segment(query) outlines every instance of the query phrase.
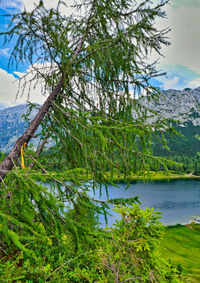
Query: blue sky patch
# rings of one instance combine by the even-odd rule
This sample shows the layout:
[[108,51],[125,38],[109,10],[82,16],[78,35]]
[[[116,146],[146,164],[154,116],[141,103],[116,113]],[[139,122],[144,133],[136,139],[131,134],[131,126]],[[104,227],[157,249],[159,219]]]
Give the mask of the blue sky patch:
[[[28,64],[26,63],[19,63],[18,66],[15,64],[11,65],[9,69],[8,68],[8,64],[11,53],[16,41],[16,37],[15,35],[11,41],[11,42],[4,44],[4,40],[5,36],[4,35],[0,35],[0,68],[4,70],[8,71],[8,73],[12,73],[16,78],[16,74],[15,76],[14,72],[15,71],[25,72],[27,70],[28,66]],[[6,32],[7,28],[10,23],[11,18],[13,13],[15,13],[19,10],[12,8],[11,7],[10,12],[8,15],[8,11],[3,9],[0,9],[0,32]]]

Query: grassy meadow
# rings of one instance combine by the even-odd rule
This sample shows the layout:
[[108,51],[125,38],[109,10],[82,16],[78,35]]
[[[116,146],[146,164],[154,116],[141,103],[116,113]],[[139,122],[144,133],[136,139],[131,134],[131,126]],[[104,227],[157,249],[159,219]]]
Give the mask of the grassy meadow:
[[196,224],[192,224],[188,225],[184,225],[168,226],[166,229],[166,234],[164,238],[161,243],[161,251],[164,257],[169,260],[175,266],[182,269],[183,273],[189,279],[185,282],[200,282],[200,225]]

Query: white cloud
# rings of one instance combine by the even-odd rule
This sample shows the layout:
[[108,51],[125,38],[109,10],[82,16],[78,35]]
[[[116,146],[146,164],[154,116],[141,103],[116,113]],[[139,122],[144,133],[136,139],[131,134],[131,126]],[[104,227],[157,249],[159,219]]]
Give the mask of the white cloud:
[[185,87],[194,89],[200,86],[200,78],[197,78],[193,80],[188,83]]
[[[21,0],[21,3],[22,1],[24,7],[25,7],[27,11],[31,11],[33,8],[34,10],[35,4],[38,5],[40,1],[40,0],[31,1],[29,0]],[[45,7],[50,8],[56,8],[58,1],[54,0],[43,0]]]
[[1,84],[0,93],[0,102],[1,104],[5,104],[10,106],[16,104],[15,99],[16,89],[16,85],[14,85],[14,79],[15,79],[12,74],[8,74],[5,70],[1,69],[0,70],[0,86]]
[[1,3],[1,8],[4,9],[14,8],[18,9],[22,8],[22,2],[19,0],[2,0]]
[[[37,103],[41,104],[46,100],[46,96],[42,92],[42,87],[45,85],[40,82],[40,84],[35,85],[36,81],[37,80],[33,80],[29,90],[29,85],[25,88],[24,92],[21,91],[17,97],[16,97],[19,85],[19,79],[16,79],[12,74],[8,74],[5,70],[1,69],[0,70],[0,86],[1,84],[0,93],[0,104],[3,104],[7,106],[11,106],[21,104],[23,104],[29,101],[33,103]],[[33,78],[33,74],[27,75],[27,79],[31,79]],[[25,74],[22,73],[16,72],[19,77],[21,77]],[[28,70],[28,71],[33,70],[32,66],[30,66]],[[30,98],[29,96],[29,92],[30,90]]]
[[[40,1],[41,0],[36,0],[32,1],[28,0],[20,0],[21,4],[22,4],[21,9],[26,9],[26,11],[32,11],[35,7],[35,5],[38,5]],[[61,4],[60,7],[59,11],[66,15],[70,15],[72,13],[73,9],[70,6],[75,3],[74,2],[73,0],[67,0],[69,1],[64,1],[65,5]],[[54,8],[56,9],[57,8],[58,0],[43,0],[44,5],[47,9]],[[78,2],[77,0],[76,2]]]
[[[29,12],[32,11],[35,7],[35,6],[39,4],[40,0],[32,0],[34,1],[28,0],[3,0],[1,4],[0,5],[1,9],[7,10],[8,11],[12,8],[19,10],[24,10],[24,7],[28,13]],[[74,4],[74,0],[67,0],[69,1],[64,1],[65,5],[61,4],[60,7],[60,12],[61,12],[66,15],[70,15],[72,13],[73,9],[69,7],[73,4]],[[52,8],[57,8],[58,0],[43,0],[44,6],[49,9]],[[76,1],[77,2],[80,0]],[[68,3],[65,3],[66,2]]]
[[0,56],[10,57],[8,56],[10,56],[9,52],[10,48],[3,48],[5,49],[0,49]]
[[178,10],[175,10],[171,8],[168,9],[168,20],[163,22],[164,23],[159,22],[160,26],[166,24],[171,27],[171,31],[169,35],[171,43],[171,46],[163,48],[162,53],[165,57],[160,59],[161,65],[181,65],[185,66],[194,71],[200,73],[200,35],[199,31],[200,27],[200,22],[199,18],[200,12],[200,8],[188,7],[183,7]]
[[179,89],[179,87],[177,87],[177,85],[179,82],[179,78],[176,76],[170,80],[162,80],[163,86],[162,84],[162,88],[166,90],[169,89]]

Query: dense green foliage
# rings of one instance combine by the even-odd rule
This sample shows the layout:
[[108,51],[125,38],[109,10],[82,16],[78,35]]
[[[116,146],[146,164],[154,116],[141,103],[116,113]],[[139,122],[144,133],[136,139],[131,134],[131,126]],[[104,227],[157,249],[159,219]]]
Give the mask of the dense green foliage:
[[[27,60],[32,65],[30,82],[30,74],[22,78],[20,90],[23,94],[23,82],[29,85],[36,79],[38,83],[45,84],[43,91],[48,92],[55,90],[55,84],[63,85],[51,103],[51,107],[42,122],[41,141],[35,154],[29,147],[22,154],[25,158],[25,168],[21,169],[21,160],[13,160],[14,169],[7,172],[0,185],[0,238],[1,280],[36,282],[54,281],[63,282],[124,282],[132,280],[136,282],[177,282],[179,274],[159,255],[157,243],[163,232],[162,226],[158,221],[158,215],[150,210],[142,211],[134,204],[132,208],[118,207],[123,219],[110,232],[98,228],[98,215],[102,212],[106,216],[106,210],[110,202],[115,203],[133,203],[137,199],[121,200],[117,199],[104,201],[96,200],[90,197],[90,191],[103,190],[102,184],[108,181],[107,171],[111,182],[115,173],[123,174],[124,181],[128,180],[131,174],[147,174],[151,168],[158,169],[162,166],[166,169],[166,158],[152,156],[152,138],[160,134],[165,135],[168,130],[174,131],[168,126],[168,121],[159,117],[154,124],[149,124],[147,118],[154,112],[139,103],[138,97],[146,96],[149,100],[159,98],[159,91],[150,85],[149,80],[158,75],[154,64],[149,64],[146,60],[152,50],[160,53],[162,43],[168,45],[166,38],[166,30],[157,30],[154,25],[156,17],[164,17],[165,13],[162,9],[167,0],[154,5],[150,0],[143,1],[117,0],[84,0],[75,6],[74,11],[69,17],[60,12],[60,7],[65,6],[65,2],[59,0],[57,9],[46,9],[42,2],[30,13],[25,11],[13,16],[11,24],[5,34],[5,41],[11,41],[14,34],[18,37],[9,63]],[[92,178],[92,185],[82,182],[77,176],[81,173]],[[47,160],[40,152],[45,143],[48,144],[49,155]]]
[[[115,210],[120,213],[122,218],[112,229],[103,230],[93,229],[89,242],[85,241],[80,241],[78,250],[70,233],[63,233],[56,244],[52,233],[51,239],[47,237],[43,223],[34,223],[35,228],[39,231],[38,235],[30,235],[30,231],[23,227],[24,231],[18,234],[29,236],[27,239],[27,246],[23,248],[19,243],[19,238],[14,232],[6,235],[10,242],[10,247],[3,246],[4,257],[1,258],[0,273],[0,277],[1,281],[9,280],[7,281],[17,280],[20,282],[44,282],[48,281],[69,282],[124,282],[128,281],[137,282],[181,282],[181,277],[180,273],[161,257],[159,250],[159,239],[163,237],[164,231],[162,224],[158,221],[159,217],[159,213],[155,212],[151,209],[141,210],[136,204],[131,207],[119,207]],[[14,249],[15,245],[19,245],[19,249],[14,253]],[[87,212],[81,220],[90,223],[86,220]],[[11,218],[10,222],[14,225]]]
[[178,163],[180,165],[171,164],[173,165],[169,166],[169,169],[176,173],[180,173],[181,174],[183,173],[190,174],[198,176],[200,176],[200,158],[199,154],[195,156],[179,155],[175,155],[171,156],[171,160],[172,159]]

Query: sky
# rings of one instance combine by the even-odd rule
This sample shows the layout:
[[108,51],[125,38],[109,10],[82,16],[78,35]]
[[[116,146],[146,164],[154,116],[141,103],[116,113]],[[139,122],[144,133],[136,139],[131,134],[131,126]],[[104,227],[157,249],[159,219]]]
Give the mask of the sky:
[[[165,8],[168,18],[159,20],[157,23],[157,28],[166,28],[170,26],[171,30],[168,35],[171,45],[162,49],[162,57],[152,54],[150,59],[153,61],[158,59],[157,69],[167,73],[165,77],[160,77],[153,81],[154,84],[164,90],[169,89],[174,89],[195,88],[200,87],[200,4],[200,0],[170,0],[169,4]],[[10,44],[3,45],[3,38],[1,35],[0,40],[0,109],[19,104],[26,103],[28,98],[26,93],[21,97],[20,95],[16,100],[16,95],[18,87],[18,81],[17,76],[20,76],[32,68],[26,64],[19,65],[17,69],[14,64],[9,70],[7,66],[10,54],[13,46]],[[9,23],[9,18],[4,15],[10,13],[15,13],[24,9],[25,8],[30,11],[33,7],[33,2],[38,3],[39,0],[32,1],[28,0],[2,0],[0,6],[0,32],[5,31]],[[43,103],[46,97],[41,93],[41,89],[36,87],[31,89],[31,94],[28,101],[39,103]],[[53,7],[58,2],[55,0],[44,0],[45,5],[49,8]]]

